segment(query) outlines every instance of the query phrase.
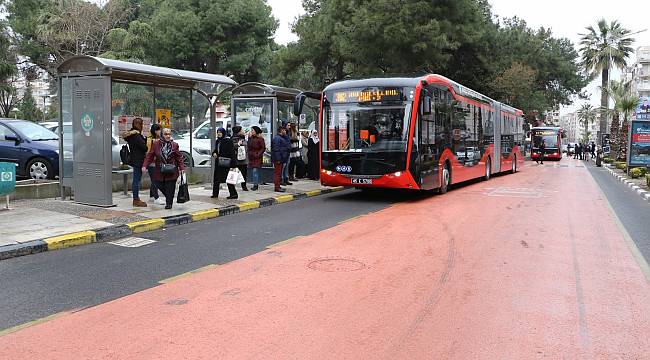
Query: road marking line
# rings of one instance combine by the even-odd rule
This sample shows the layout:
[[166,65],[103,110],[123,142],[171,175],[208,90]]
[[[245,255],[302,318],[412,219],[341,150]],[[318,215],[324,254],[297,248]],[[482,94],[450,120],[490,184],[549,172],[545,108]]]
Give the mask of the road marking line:
[[277,197],[275,197],[276,202],[279,203],[283,203],[291,201],[294,199],[294,196],[290,194],[286,195],[282,195]]
[[276,247],[287,244],[288,243],[302,238],[306,236],[301,235],[300,236],[296,236],[289,239],[272,244],[267,246],[266,249],[270,249]]
[[241,212],[246,211],[253,209],[256,209],[260,207],[260,202],[258,201],[249,201],[239,204],[235,204],[239,207],[239,211]]
[[110,244],[123,247],[134,248],[140,247],[142,246],[151,244],[157,242],[154,240],[147,239],[135,237],[128,237],[122,239],[110,242],[108,243]]
[[55,250],[62,249],[75,246],[87,244],[95,242],[96,238],[96,233],[93,231],[85,231],[48,238],[43,240],[47,245],[47,250]]
[[339,225],[342,224],[355,220],[359,219],[368,214],[361,214],[363,215],[358,215],[338,222]]
[[162,284],[166,284],[189,276],[195,274],[214,268],[218,267],[220,265],[218,264],[210,264],[188,272],[184,273],[171,277],[161,280],[157,283]]
[[70,311],[65,311],[57,313],[38,319],[19,325],[0,331],[0,337],[22,330],[26,328],[50,321],[60,317],[64,315],[70,314],[75,312],[77,310],[72,310]]
[[644,257],[639,250],[636,244],[627,231],[611,204],[605,193],[596,181],[592,174],[588,171],[595,186],[599,191],[616,223],[617,226],[621,232],[627,245],[629,250],[639,266],[641,271],[646,278],[647,281],[650,282],[650,267],[646,261]]
[[159,218],[157,219],[153,219],[135,222],[130,223],[126,224],[131,229],[134,234],[151,231],[159,229],[164,226],[164,220]]

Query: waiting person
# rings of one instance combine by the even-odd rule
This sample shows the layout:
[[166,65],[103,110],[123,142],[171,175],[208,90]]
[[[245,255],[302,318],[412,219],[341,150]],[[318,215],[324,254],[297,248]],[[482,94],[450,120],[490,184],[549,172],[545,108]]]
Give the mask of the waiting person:
[[264,153],[266,149],[265,141],[262,135],[262,129],[257,126],[253,126],[248,141],[248,166],[252,172],[252,178],[253,184],[252,191],[257,191],[260,183],[259,173],[262,166]]
[[591,158],[594,159],[595,159],[596,153],[596,146],[595,142],[592,142],[591,145]]
[[[217,139],[215,145],[215,149],[211,155],[217,160],[217,165],[215,168],[213,176],[213,183],[212,198],[217,198],[219,194],[220,185],[226,181],[230,169],[236,167],[236,156],[232,140],[227,135],[225,128],[219,128],[217,131]],[[231,184],[227,184],[229,195],[226,199],[238,199],[238,194],[235,185]],[[224,162],[228,164],[220,166],[220,162]]]
[[285,192],[286,190],[280,187],[282,183],[283,169],[289,160],[290,154],[290,143],[286,136],[286,127],[280,127],[277,134],[274,137],[272,141],[271,156],[271,160],[274,165],[274,188],[276,192]]
[[147,154],[141,169],[144,172],[150,164],[154,164],[154,168],[153,177],[157,188],[164,194],[166,201],[165,209],[171,209],[174,198],[177,180],[181,173],[185,171],[185,167],[182,155],[179,150],[179,145],[173,141],[171,129],[167,128],[162,130],[162,138],[152,143],[152,149]]
[[319,164],[319,148],[318,150],[319,142],[318,131],[313,130],[311,135],[308,141],[308,164],[310,171],[310,179],[315,180],[319,179],[320,162]]
[[[294,185],[290,182],[289,175],[289,166],[290,158],[286,158],[288,159],[283,163],[282,174],[282,185]],[[285,131],[283,137],[290,145],[290,140],[288,123],[285,121],[283,121],[281,127],[285,129]]]
[[300,139],[296,124],[292,122],[290,125],[290,141],[291,147],[289,167],[289,181],[297,181],[296,176],[296,169],[301,155],[300,152]]
[[142,169],[145,157],[148,151],[145,137],[142,135],[143,127],[143,120],[140,118],[135,118],[129,131],[123,133],[122,138],[129,144],[130,160],[130,165],[133,169],[132,187],[133,201],[133,207],[147,207],[147,204],[140,199],[139,192],[142,176]]
[[[159,193],[157,188],[155,185],[155,181],[153,176],[154,172],[154,164],[150,164],[147,168],[151,183],[149,191],[150,202],[159,205],[164,205],[167,203],[165,201],[159,198]],[[153,124],[150,129],[150,134],[147,138],[147,143],[148,153],[153,149],[153,143],[161,138],[162,127],[158,124]]]
[[309,161],[307,153],[308,149],[309,131],[303,131],[300,135],[300,141],[301,139],[300,147],[301,159],[301,163],[302,169],[301,169],[299,178],[310,178],[310,171],[308,163]]
[[579,155],[579,143],[576,143],[574,147],[574,159],[578,159]]
[[236,163],[237,167],[243,175],[244,181],[241,185],[243,191],[249,191],[246,184],[248,163],[248,156],[247,158],[248,148],[245,132],[241,126],[236,126],[232,128],[233,134],[232,140],[234,148],[234,152],[236,155]]

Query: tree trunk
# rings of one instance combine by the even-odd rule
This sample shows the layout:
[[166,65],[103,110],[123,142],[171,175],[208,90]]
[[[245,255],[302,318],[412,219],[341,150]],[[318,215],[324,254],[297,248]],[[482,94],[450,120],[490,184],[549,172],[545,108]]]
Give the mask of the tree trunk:
[[622,161],[626,161],[627,157],[628,134],[629,128],[628,116],[625,112],[624,118],[619,135],[619,157]]
[[[609,99],[608,95],[605,90],[608,88],[609,80],[609,68],[602,69],[601,86],[601,109],[608,109]],[[599,129],[599,134],[597,134],[597,144],[602,146],[602,134],[606,134],[607,121],[607,117],[606,112],[602,111],[600,112]]]
[[619,120],[620,116],[617,112],[615,115],[614,113],[610,131],[610,150],[611,152],[610,157],[614,159],[618,158],[619,145],[619,141],[618,137],[619,133],[620,122]]

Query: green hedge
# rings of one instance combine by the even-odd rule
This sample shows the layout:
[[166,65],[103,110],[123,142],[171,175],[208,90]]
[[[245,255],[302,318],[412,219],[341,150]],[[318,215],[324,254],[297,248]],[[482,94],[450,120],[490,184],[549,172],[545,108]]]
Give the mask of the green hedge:
[[647,175],[646,176],[646,184],[650,189],[650,174],[649,174]]
[[646,175],[646,169],[644,168],[632,168],[629,173],[632,178],[640,178]]
[[605,163],[611,163],[615,161],[611,158],[609,157],[605,157],[601,160]]
[[616,162],[614,163],[616,168],[625,171],[627,168],[627,164],[624,162]]

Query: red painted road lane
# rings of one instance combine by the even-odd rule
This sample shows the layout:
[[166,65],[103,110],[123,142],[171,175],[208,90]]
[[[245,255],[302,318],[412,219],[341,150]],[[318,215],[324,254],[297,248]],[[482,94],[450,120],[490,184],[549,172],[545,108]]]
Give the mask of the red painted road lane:
[[[0,338],[2,354],[12,359],[228,359],[342,358],[429,359],[615,358],[632,359],[650,357],[650,286],[634,259],[605,202],[586,169],[579,167],[556,167],[553,163],[525,168],[523,172],[491,179],[417,202],[403,203],[202,273],[47,322]],[[561,163],[574,165],[580,162],[566,159]]]

